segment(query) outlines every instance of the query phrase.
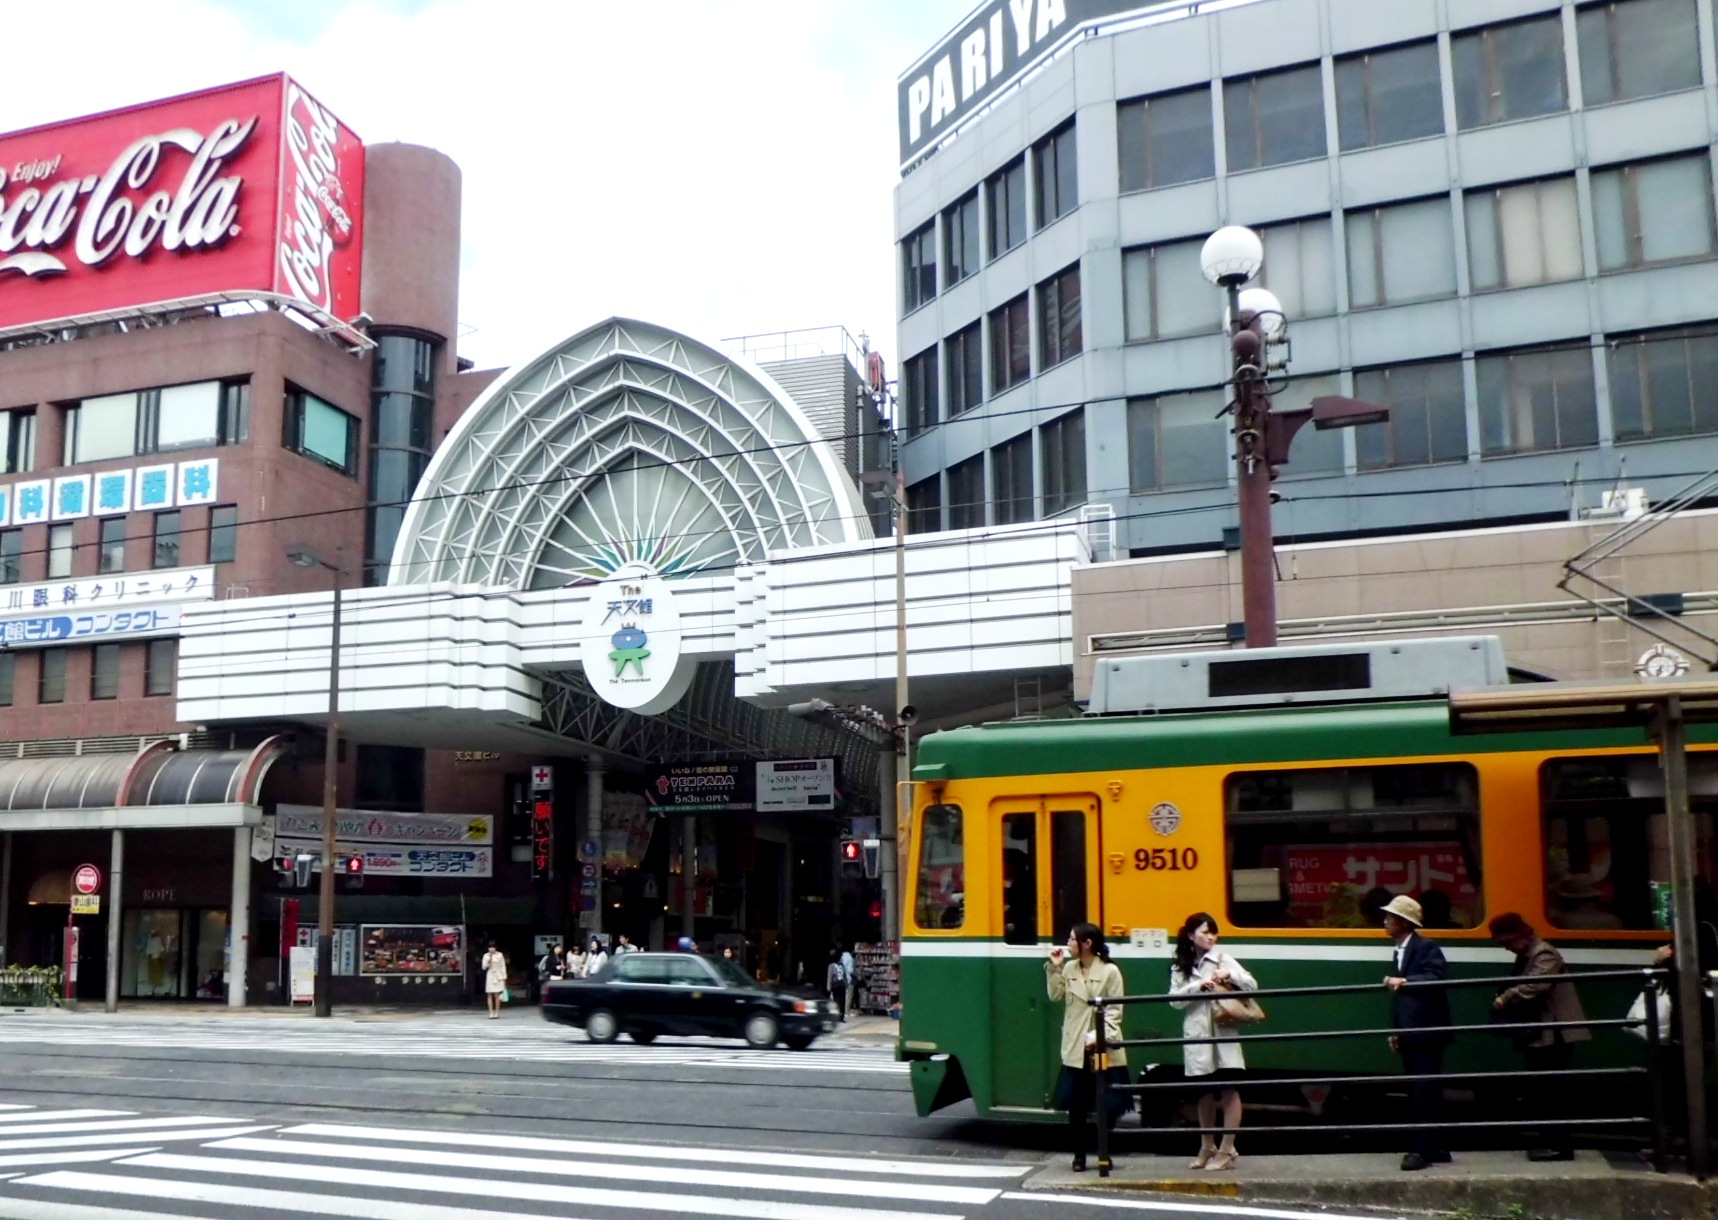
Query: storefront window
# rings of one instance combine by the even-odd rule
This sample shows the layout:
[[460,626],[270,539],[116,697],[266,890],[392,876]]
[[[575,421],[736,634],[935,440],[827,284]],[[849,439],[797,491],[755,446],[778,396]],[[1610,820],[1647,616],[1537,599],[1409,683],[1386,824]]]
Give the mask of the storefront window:
[[915,921],[920,929],[955,929],[963,926],[965,897],[963,813],[957,805],[934,805],[924,811],[919,838],[919,865],[916,892]]
[[122,993],[137,998],[179,997],[183,994],[181,987],[181,911],[134,909],[124,912],[122,971]]

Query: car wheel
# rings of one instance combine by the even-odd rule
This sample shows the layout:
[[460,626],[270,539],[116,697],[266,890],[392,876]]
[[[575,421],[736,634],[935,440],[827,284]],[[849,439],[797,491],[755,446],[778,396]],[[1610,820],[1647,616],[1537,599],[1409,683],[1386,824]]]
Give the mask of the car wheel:
[[606,1009],[598,1009],[591,1012],[586,1019],[586,1031],[589,1041],[597,1043],[612,1043],[617,1038],[619,1031],[618,1023],[614,1014]]
[[814,1041],[814,1036],[799,1035],[783,1038],[784,1043],[790,1050],[801,1051],[808,1049]]
[[643,1045],[648,1045],[656,1040],[657,1034],[653,1031],[635,1030],[629,1032],[629,1036],[633,1042]]
[[749,1016],[744,1027],[744,1039],[752,1046],[762,1048],[773,1047],[777,1041],[779,1032],[777,1020],[773,1014],[763,1011],[758,1011]]

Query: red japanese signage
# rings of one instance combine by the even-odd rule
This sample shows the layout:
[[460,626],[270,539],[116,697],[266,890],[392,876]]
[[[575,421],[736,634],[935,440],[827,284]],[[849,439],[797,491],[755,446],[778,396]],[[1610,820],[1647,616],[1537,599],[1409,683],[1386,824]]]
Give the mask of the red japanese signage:
[[346,321],[359,311],[364,151],[357,137],[291,79],[279,75],[0,137],[0,329],[187,299],[220,292],[273,292],[292,298],[309,310]]
[[531,824],[532,836],[532,858],[533,880],[547,880],[552,874],[553,838],[553,803],[548,800],[538,800],[533,803]]
[[1379,890],[1414,896],[1424,904],[1428,893],[1438,893],[1447,899],[1451,918],[1468,927],[1477,894],[1460,846],[1449,842],[1387,842],[1346,845],[1292,846],[1283,849],[1285,859],[1284,878],[1289,912],[1311,926],[1343,926],[1352,918],[1365,916],[1360,908],[1367,895]]

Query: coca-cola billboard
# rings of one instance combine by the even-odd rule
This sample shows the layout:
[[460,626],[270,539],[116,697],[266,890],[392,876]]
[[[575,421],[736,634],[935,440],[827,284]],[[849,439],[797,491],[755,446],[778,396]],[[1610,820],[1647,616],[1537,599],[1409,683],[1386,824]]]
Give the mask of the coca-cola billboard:
[[230,292],[278,293],[333,319],[348,320],[359,312],[364,150],[356,136],[290,78],[279,75],[0,137],[0,330]]

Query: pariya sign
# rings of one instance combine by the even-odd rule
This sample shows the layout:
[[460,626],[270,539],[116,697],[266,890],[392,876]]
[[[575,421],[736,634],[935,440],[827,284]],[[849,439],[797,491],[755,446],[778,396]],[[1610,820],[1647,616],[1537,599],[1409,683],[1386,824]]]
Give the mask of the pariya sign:
[[680,616],[669,583],[646,564],[628,564],[592,588],[580,631],[580,654],[586,679],[597,695],[609,704],[644,714],[656,715],[675,705],[685,695],[695,673],[695,659],[683,656]]
[[0,136],[0,330],[172,302],[223,292],[277,293],[311,313],[344,321],[359,312],[364,150],[356,136],[290,78],[279,75]]

